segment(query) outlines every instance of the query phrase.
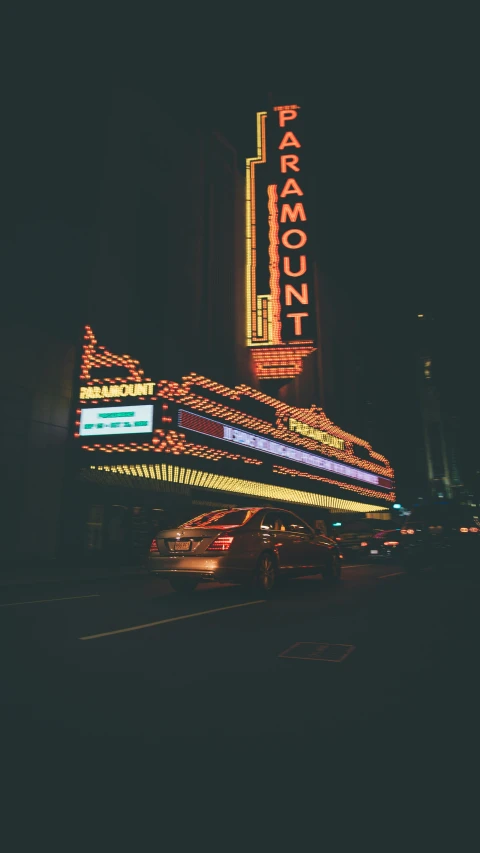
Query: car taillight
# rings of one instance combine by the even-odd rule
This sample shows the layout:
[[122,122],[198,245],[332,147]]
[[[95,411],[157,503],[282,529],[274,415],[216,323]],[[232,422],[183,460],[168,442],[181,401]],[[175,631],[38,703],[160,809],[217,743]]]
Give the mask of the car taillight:
[[407,534],[413,535],[415,532],[415,530],[413,529],[407,529]]
[[398,543],[400,542],[396,541],[391,540],[393,541],[385,541],[384,544],[386,546],[396,546],[400,544]]
[[470,527],[468,532],[475,533],[479,532],[479,529],[476,527]]
[[365,547],[368,546],[368,542],[364,541],[363,541],[360,543],[361,547]]
[[403,535],[407,535],[407,530],[405,529],[403,529],[399,532]]
[[468,528],[466,527],[462,527],[459,529],[461,533],[468,533]]
[[154,538],[151,543],[149,551],[151,553],[157,552],[158,550],[157,542],[155,538]]
[[341,537],[336,537],[336,541],[339,542],[341,541]]
[[206,550],[213,551],[228,551],[234,539],[232,536],[228,536],[220,535],[210,544]]

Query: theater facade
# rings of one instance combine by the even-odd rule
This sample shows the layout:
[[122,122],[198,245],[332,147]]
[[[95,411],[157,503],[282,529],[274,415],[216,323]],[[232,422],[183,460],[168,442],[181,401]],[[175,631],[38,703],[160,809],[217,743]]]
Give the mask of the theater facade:
[[[178,261],[185,258],[185,270],[163,266],[143,290],[139,276],[129,279],[130,303],[112,292],[108,310],[112,320],[106,325],[95,308],[79,351],[67,476],[64,545],[75,559],[122,565],[143,563],[155,530],[179,524],[211,508],[259,505],[288,505],[312,525],[332,535],[332,523],[339,514],[386,513],[395,499],[394,474],[388,461],[367,442],[333,423],[322,406],[323,343],[332,331],[323,325],[315,252],[311,171],[312,154],[302,109],[297,103],[258,112],[256,120],[256,153],[247,159],[244,183],[227,156],[230,150],[225,144],[212,150],[204,186],[205,200],[191,211],[189,227],[170,217],[163,223],[172,245],[152,243],[148,266],[170,253]],[[146,376],[134,347],[142,349],[144,363],[159,365],[159,374]],[[116,234],[117,252],[125,245],[125,232],[117,232],[109,218],[107,231]],[[119,354],[124,329],[128,337],[130,354]],[[133,270],[132,252],[124,258],[125,275]],[[168,192],[160,197],[161,210],[171,210]],[[199,175],[188,158],[177,166]],[[141,304],[145,322],[141,325],[132,305]],[[220,168],[212,169],[221,151]],[[153,227],[149,214],[143,226]],[[141,256],[142,240],[134,250]]]

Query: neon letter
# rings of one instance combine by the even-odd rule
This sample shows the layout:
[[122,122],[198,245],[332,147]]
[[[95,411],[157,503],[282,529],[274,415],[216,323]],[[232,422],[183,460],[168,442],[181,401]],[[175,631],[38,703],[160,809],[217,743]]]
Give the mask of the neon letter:
[[299,167],[295,165],[299,161],[299,157],[296,155],[289,154],[285,155],[281,155],[280,159],[281,163],[281,172],[286,173],[288,168],[296,172],[300,171]]
[[292,306],[292,297],[295,297],[302,304],[309,304],[308,291],[308,287],[307,283],[301,283],[301,293],[296,290],[291,284],[286,284],[285,289],[285,302],[287,306]]
[[[307,241],[307,236],[304,231],[297,229],[291,229],[282,234],[281,239],[282,243],[286,248],[291,249],[298,249],[304,246]],[[289,242],[290,238],[293,234],[299,235],[300,240],[297,244],[292,244]]]
[[296,118],[298,114],[296,110],[279,110],[279,123],[280,127],[285,127],[285,121],[292,120]]
[[281,217],[280,220],[283,224],[287,221],[287,217],[291,222],[295,222],[299,217],[301,221],[306,221],[307,218],[305,213],[304,208],[302,203],[296,203],[293,209],[289,204],[286,203],[282,205]]
[[282,198],[289,194],[295,194],[303,197],[303,193],[295,179],[289,178],[286,182],[284,187],[280,195],[281,199]]
[[301,148],[301,145],[298,141],[294,133],[289,131],[285,133],[283,138],[279,146],[279,150],[283,150],[286,147],[292,147]]
[[283,258],[284,266],[284,273],[292,277],[298,277],[302,275],[306,272],[307,267],[306,256],[301,254],[300,259],[300,268],[298,272],[292,272],[290,268],[290,259],[288,256]]
[[294,318],[294,333],[297,337],[302,334],[301,323],[301,318],[310,316],[307,313],[293,313],[285,315],[289,318]]

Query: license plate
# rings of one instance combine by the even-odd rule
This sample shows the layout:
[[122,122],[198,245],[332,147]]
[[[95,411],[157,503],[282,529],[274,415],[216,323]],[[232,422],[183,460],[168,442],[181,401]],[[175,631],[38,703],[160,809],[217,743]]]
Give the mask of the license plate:
[[174,550],[177,551],[189,551],[191,548],[191,542],[189,541],[176,541],[174,544]]
[[374,555],[378,555],[379,551],[374,549],[371,549],[370,552],[370,554]]

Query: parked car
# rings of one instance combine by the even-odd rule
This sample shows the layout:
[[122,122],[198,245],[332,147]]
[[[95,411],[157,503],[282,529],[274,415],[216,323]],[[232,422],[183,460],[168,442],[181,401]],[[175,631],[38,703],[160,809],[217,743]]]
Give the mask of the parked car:
[[335,530],[335,539],[342,554],[347,558],[353,558],[363,556],[364,543],[369,541],[372,536],[376,531],[367,525],[363,519],[355,522],[350,522],[341,528]]
[[400,531],[402,543],[402,559],[407,570],[415,570],[428,566],[469,566],[480,570],[480,521],[478,516],[473,513],[469,507],[449,504],[439,504],[413,510],[411,515]]
[[362,556],[369,561],[384,560],[394,561],[398,559],[400,555],[402,542],[402,538],[400,534],[400,529],[381,531],[375,534],[371,538],[362,540],[360,544],[362,551]]
[[261,592],[270,593],[282,576],[316,574],[321,572],[328,581],[339,581],[341,576],[341,562],[339,550],[335,542],[321,533],[315,531],[304,521],[292,512],[272,507],[242,507],[205,513],[173,529],[158,531],[151,544],[147,568],[156,576],[168,579],[175,590],[181,592],[191,592],[199,582],[251,583]]

